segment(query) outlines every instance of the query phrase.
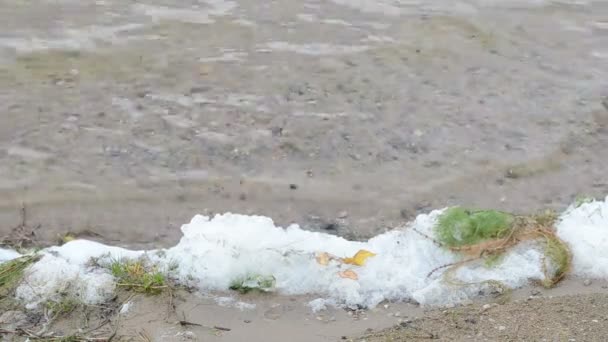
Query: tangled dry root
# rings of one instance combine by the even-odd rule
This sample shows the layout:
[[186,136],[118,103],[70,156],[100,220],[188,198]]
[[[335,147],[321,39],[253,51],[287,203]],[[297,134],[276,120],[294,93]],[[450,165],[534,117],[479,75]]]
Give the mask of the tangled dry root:
[[[537,241],[544,244],[544,254],[542,268],[545,278],[541,284],[546,287],[551,287],[564,278],[571,268],[572,256],[568,246],[555,234],[554,224],[557,218],[556,214],[549,211],[538,215],[528,216],[519,216],[513,215],[506,229],[497,225],[494,218],[498,215],[512,215],[494,211],[469,211],[458,208],[458,216],[453,215],[448,210],[443,215],[444,220],[440,217],[437,229],[441,230],[440,239],[435,239],[415,229],[416,232],[441,247],[463,255],[463,260],[453,263],[438,266],[426,276],[430,277],[439,270],[448,269],[444,273],[447,282],[457,285],[474,285],[455,280],[453,276],[458,268],[468,264],[482,260],[486,260],[488,264],[497,259],[511,249],[521,243],[527,241]],[[462,211],[474,215],[481,213],[492,221],[489,228],[484,227],[484,220],[476,220],[472,231],[467,217],[462,215]],[[469,229],[468,241],[477,241],[473,244],[461,241],[455,243],[451,237],[461,233],[449,230],[460,229],[463,227]],[[486,238],[473,235],[477,232],[483,231],[492,233],[492,229],[497,232],[494,238]],[[489,281],[494,285],[498,281]]]

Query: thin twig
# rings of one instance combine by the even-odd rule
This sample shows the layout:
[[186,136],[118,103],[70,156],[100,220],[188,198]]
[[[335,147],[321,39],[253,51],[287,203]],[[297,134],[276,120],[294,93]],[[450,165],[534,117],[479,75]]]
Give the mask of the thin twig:
[[201,326],[201,327],[204,325],[200,324],[191,322],[183,320],[180,320],[179,323],[181,326]]
[[213,328],[221,331],[231,331],[231,329],[229,328],[218,326],[213,326]]
[[424,233],[423,233],[414,227],[410,228],[415,232],[427,239],[431,241],[435,244],[440,247],[444,247],[444,245],[440,242],[436,240],[430,236]]

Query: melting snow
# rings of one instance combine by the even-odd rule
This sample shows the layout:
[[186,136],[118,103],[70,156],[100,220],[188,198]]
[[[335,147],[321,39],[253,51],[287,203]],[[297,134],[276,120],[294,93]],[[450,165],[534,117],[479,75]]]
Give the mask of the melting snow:
[[[42,251],[44,257],[26,271],[26,282],[17,289],[17,296],[32,307],[65,291],[79,297],[86,303],[99,303],[111,297],[115,284],[109,272],[90,263],[91,258],[137,258],[145,255],[152,261],[162,266],[180,265],[171,275],[181,283],[205,290],[228,290],[232,281],[251,275],[273,275],[276,279],[276,290],[283,294],[317,294],[320,298],[309,303],[312,309],[319,310],[329,305],[368,306],[372,307],[384,300],[414,300],[422,304],[442,304],[455,303],[477,296],[482,286],[458,286],[447,283],[440,270],[428,278],[429,273],[437,267],[460,260],[460,256],[439,247],[416,231],[432,236],[434,224],[443,210],[437,210],[419,217],[408,225],[377,236],[366,242],[351,241],[331,235],[302,230],[296,224],[285,228],[276,227],[271,219],[266,217],[230,214],[218,215],[213,218],[198,215],[182,227],[183,237],[177,245],[169,249],[154,251],[131,251],[84,240],[72,241],[60,247],[53,247]],[[583,277],[608,278],[608,202],[596,201],[576,208],[571,206],[561,216],[556,227],[557,233],[571,248],[573,255],[573,275]],[[453,276],[458,282],[477,283],[487,280],[498,280],[511,287],[523,286],[530,280],[543,278],[541,248],[533,242],[526,242],[511,250],[500,263],[490,268],[480,265],[468,264],[458,269]],[[368,259],[366,265],[361,267],[332,262],[325,266],[316,262],[316,252],[326,252],[341,257],[353,256],[361,248],[378,254]],[[358,275],[358,280],[342,279],[337,273],[351,267]],[[0,261],[18,257],[16,253],[0,249]]]
[[0,248],[0,263],[2,263],[17,258],[21,256],[20,254],[16,252],[11,250],[5,249]]

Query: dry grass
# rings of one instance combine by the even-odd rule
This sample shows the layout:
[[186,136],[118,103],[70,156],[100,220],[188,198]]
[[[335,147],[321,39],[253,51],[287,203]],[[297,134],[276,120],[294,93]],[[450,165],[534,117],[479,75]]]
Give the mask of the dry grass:
[[41,258],[37,255],[28,255],[0,264],[0,299],[3,299],[11,294],[21,281],[23,277],[23,273],[26,268]]
[[121,287],[127,290],[148,294],[159,294],[170,288],[167,282],[165,275],[157,270],[155,266],[146,265],[144,261],[140,260],[118,260],[111,263],[109,267],[112,274],[117,280],[117,286]]

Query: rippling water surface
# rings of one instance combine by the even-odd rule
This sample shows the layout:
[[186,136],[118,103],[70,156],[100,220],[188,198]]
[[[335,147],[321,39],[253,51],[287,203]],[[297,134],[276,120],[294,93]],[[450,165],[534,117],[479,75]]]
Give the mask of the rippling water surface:
[[64,231],[99,233],[101,239],[139,245],[172,244],[179,235],[178,227],[196,213],[232,211],[269,215],[281,224],[296,221],[311,229],[329,228],[337,233],[362,237],[396,225],[420,211],[456,203],[525,211],[546,207],[561,208],[579,194],[603,195],[608,192],[608,112],[600,103],[608,91],[608,2],[600,1],[401,0],[259,1],[0,1],[0,175],[0,232],[6,233],[19,222],[19,207],[25,202],[31,223],[41,223],[39,238],[49,242]]

